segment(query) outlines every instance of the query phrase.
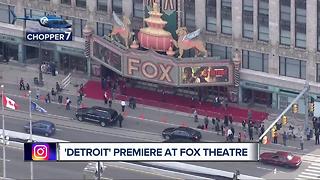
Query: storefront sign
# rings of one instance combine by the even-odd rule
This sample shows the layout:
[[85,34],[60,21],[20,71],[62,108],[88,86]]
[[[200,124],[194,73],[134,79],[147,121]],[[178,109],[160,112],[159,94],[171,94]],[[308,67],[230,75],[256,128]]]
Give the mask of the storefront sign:
[[173,83],[172,75],[171,72],[174,66],[172,64],[168,64],[162,63],[161,62],[157,63],[150,61],[146,61],[142,62],[142,61],[138,59],[128,58],[127,63],[127,74],[133,76],[138,74],[143,76],[144,78],[148,79],[152,79],[165,82],[168,83]]
[[121,55],[118,54],[114,52],[102,45],[95,41],[94,43],[93,41],[93,58],[97,59],[101,61],[106,64],[110,67],[119,71],[120,73],[121,71]]
[[187,85],[191,86],[196,85],[230,85],[232,82],[233,77],[231,68],[227,65],[223,66],[218,66],[213,63],[211,64],[213,65],[201,66],[197,65],[195,66],[181,67],[180,75],[181,81],[181,85]]
[[6,41],[10,42],[19,43],[20,39],[19,38],[7,35],[0,34],[0,41]]
[[57,47],[59,51],[64,52],[62,53],[75,54],[83,55],[84,57],[84,50],[82,49],[78,49],[66,47]]

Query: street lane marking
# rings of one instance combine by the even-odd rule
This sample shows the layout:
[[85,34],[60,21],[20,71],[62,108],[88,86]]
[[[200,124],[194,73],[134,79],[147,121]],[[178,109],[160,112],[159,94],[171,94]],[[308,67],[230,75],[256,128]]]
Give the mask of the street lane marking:
[[[313,172],[316,173],[320,173],[320,171],[318,170],[305,169],[305,171]],[[320,177],[320,174],[319,175]]]
[[320,167],[310,166],[307,168],[311,169],[315,169],[319,170],[318,173],[319,171],[320,173]]
[[[12,160],[6,159],[5,160],[6,162],[10,162]],[[0,157],[0,161],[3,161],[2,157],[1,159]]]
[[61,129],[56,129],[56,131],[64,131]]
[[119,166],[113,165],[107,164],[109,165],[105,165],[108,166],[116,168],[123,169],[136,172],[147,174],[149,174],[162,177],[173,179],[178,179],[182,180],[184,179],[180,178],[164,175],[151,172],[147,172],[140,170],[133,169]]
[[320,177],[320,174],[309,173],[307,172],[302,172],[302,174],[314,176],[318,177],[319,175]]
[[313,176],[301,175],[301,174],[297,176],[300,177],[308,179],[318,179],[318,178]]
[[320,166],[320,163],[311,163],[311,165],[318,166]]

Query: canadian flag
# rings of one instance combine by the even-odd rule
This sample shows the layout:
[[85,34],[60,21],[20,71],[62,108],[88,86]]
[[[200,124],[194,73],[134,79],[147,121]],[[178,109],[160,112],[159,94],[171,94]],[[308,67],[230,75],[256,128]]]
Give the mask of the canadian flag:
[[18,104],[14,103],[16,102],[11,99],[5,96],[3,96],[3,105],[8,108],[15,110],[18,109],[19,105],[18,107]]

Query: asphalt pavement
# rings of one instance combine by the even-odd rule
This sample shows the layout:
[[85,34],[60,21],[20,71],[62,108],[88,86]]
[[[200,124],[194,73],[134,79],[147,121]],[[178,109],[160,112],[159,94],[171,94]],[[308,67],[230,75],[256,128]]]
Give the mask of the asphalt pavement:
[[[127,115],[123,124],[124,128],[114,127],[103,128],[98,125],[81,122],[73,119],[75,107],[70,111],[66,111],[64,106],[55,103],[47,104],[40,101],[38,103],[48,111],[48,115],[44,115],[37,113],[33,113],[33,119],[46,119],[54,122],[57,126],[57,132],[53,138],[76,142],[131,142],[152,141],[157,142],[162,141],[160,134],[163,129],[169,127],[183,125],[193,127],[197,125],[191,116],[187,117],[178,113],[170,113],[146,107],[139,106],[136,110],[127,109]],[[258,162],[238,163],[206,162],[194,162],[191,164],[197,164],[203,166],[232,172],[236,169],[239,169],[241,173],[253,176],[267,178],[267,179],[290,178],[298,177],[301,173],[314,163],[318,163],[320,153],[316,146],[313,145],[313,141],[306,142],[304,151],[299,151],[299,141],[289,141],[287,147],[271,144],[262,146],[264,150],[273,151],[282,149],[291,151],[308,157],[298,170],[289,170],[279,167],[274,175],[274,166],[264,165]],[[6,116],[6,129],[23,132],[23,127],[28,121],[28,99],[24,96],[24,92],[17,90],[15,86],[6,85],[6,95],[15,100],[20,106],[20,111],[6,111],[10,116]],[[218,135],[210,129],[202,131],[204,141],[223,141],[226,139],[220,135]],[[103,106],[103,102],[86,99],[83,101],[87,106],[98,105]],[[114,102],[114,108],[120,111],[120,106]],[[235,124],[236,131],[241,128]],[[75,96],[70,96],[75,103]]]
[[[106,167],[101,177],[102,180],[121,179],[188,179],[208,179],[206,178],[202,178],[197,176],[163,170],[125,163],[103,163]],[[89,176],[83,171],[87,164],[79,162],[76,163],[72,162],[33,162],[33,172],[34,179],[42,180],[65,179],[71,180],[72,179],[78,180],[83,178],[86,174],[91,180],[94,176]],[[10,146],[6,148],[6,171],[7,177],[14,179],[30,179],[30,162],[23,162],[23,149],[15,148]],[[3,174],[2,162],[0,168],[0,174]],[[2,155],[2,147],[0,151]]]

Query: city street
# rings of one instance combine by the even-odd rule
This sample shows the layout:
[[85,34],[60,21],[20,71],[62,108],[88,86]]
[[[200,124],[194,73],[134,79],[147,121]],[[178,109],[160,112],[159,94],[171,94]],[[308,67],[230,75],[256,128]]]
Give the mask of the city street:
[[[165,127],[181,125],[180,122],[189,123],[193,126],[197,125],[195,124],[191,116],[187,121],[181,121],[185,116],[176,114],[176,115],[164,112],[144,109],[140,107],[134,111],[130,110],[123,124],[124,128],[112,127],[103,128],[98,125],[81,122],[72,119],[74,112],[65,110],[63,105],[55,104],[49,104],[39,103],[39,105],[43,107],[48,111],[48,115],[44,115],[37,113],[33,113],[33,120],[45,119],[55,123],[57,127],[57,131],[53,138],[76,142],[135,142],[144,142],[151,141],[158,142],[163,140],[160,133]],[[304,162],[298,170],[290,170],[283,168],[277,168],[277,173],[274,175],[274,166],[265,165],[258,162],[246,163],[234,163],[210,162],[195,162],[189,163],[207,167],[232,172],[236,169],[239,169],[241,173],[248,175],[259,177],[278,178],[278,177],[289,178],[295,178],[302,174],[309,167],[320,161],[319,153],[320,153],[312,143],[306,144],[304,153],[313,154],[305,156]],[[6,129],[23,132],[23,126],[29,122],[28,117],[28,102],[26,98],[21,96],[21,92],[16,90],[12,87],[13,89],[7,90],[13,99],[20,105],[20,111],[6,111],[5,113],[11,115],[6,117]],[[294,153],[301,153],[296,142],[290,142],[291,147],[285,147],[281,145],[264,145],[261,151],[273,151],[281,149],[292,151]],[[203,141],[224,141],[224,137],[208,130],[209,131],[202,131],[203,137]],[[85,99],[86,106],[97,105],[103,106],[102,101],[96,101]],[[161,121],[161,116],[170,116],[170,124],[166,121]],[[114,104],[116,109],[119,110],[120,108],[119,104]],[[145,114],[144,118],[141,117],[141,113]],[[151,116],[154,112],[155,116]],[[238,130],[240,128],[236,126]]]
[[[161,170],[157,169],[153,169],[141,166],[128,164],[118,163],[104,163],[105,169],[102,176],[101,180],[122,179],[126,179],[130,178],[137,179],[195,179],[193,178],[202,179],[207,179],[196,176],[190,175],[168,171]],[[87,163],[57,162],[33,162],[34,170],[34,178],[37,179],[71,179],[81,179],[85,176],[83,170],[87,165]],[[15,179],[25,179],[30,177],[30,162],[23,162],[23,149],[14,148],[10,146],[6,148],[6,161],[7,177]],[[2,164],[1,162],[0,171],[2,175]],[[2,147],[0,152],[2,155]]]

